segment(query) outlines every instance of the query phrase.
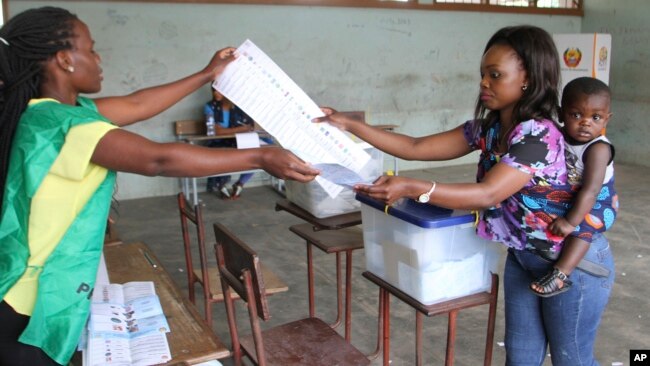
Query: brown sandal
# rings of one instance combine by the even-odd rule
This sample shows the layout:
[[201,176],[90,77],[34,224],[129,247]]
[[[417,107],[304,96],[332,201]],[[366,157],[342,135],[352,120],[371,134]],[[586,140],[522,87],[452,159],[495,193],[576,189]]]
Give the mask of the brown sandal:
[[[557,268],[554,268],[553,270],[541,278],[535,281],[531,285],[530,290],[537,295],[541,297],[549,297],[554,296],[569,290],[572,285],[572,281],[567,278],[569,277]],[[555,279],[558,279],[562,281],[563,285],[564,286],[560,287]],[[531,286],[535,285],[540,288],[540,290],[536,290]]]

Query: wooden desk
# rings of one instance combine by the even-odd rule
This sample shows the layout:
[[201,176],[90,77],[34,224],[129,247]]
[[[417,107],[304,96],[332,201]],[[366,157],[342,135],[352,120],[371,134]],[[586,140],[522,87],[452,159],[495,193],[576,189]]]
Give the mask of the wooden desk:
[[[217,359],[225,358],[230,356],[230,351],[204,322],[194,306],[183,296],[178,288],[160,262],[144,243],[132,243],[105,247],[104,253],[107,269],[111,283],[125,283],[131,281],[153,281],[164,312],[170,327],[171,332],[167,333],[172,359],[167,365],[191,365]],[[147,254],[156,267],[152,266],[143,253]]]

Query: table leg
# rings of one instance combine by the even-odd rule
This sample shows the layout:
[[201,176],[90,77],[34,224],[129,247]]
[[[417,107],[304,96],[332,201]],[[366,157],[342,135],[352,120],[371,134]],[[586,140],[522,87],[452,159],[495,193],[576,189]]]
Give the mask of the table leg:
[[394,164],[394,175],[399,175],[398,160],[398,158],[397,157],[393,157],[394,161],[393,166]]
[[349,344],[351,340],[351,309],[352,277],[352,250],[348,250],[346,253],[346,266],[345,303],[345,339]]
[[197,178],[193,177],[191,178],[192,184],[193,203],[194,205],[198,205],[199,201],[198,202],[197,183]]
[[415,337],[416,347],[416,365],[421,366],[423,362],[422,349],[422,338],[423,318],[423,314],[416,310],[416,333]]
[[383,329],[382,333],[383,337],[383,366],[389,366],[390,362],[390,351],[389,353],[390,345],[390,319],[389,315],[390,307],[390,293],[386,290],[380,287],[380,293],[383,293],[383,305],[384,307],[382,317],[383,315]]
[[311,244],[307,241],[307,249],[308,283],[308,290],[309,312],[309,317],[315,317],[314,289],[314,281],[313,264],[312,260],[313,260],[312,248]]
[[184,177],[182,178],[181,179],[181,188],[185,198],[188,201],[190,201],[189,182],[189,178],[185,177]]
[[341,259],[340,252],[335,252],[336,262],[336,272],[337,294],[337,316],[335,322],[330,327],[335,328],[341,324],[341,320],[343,311],[343,285],[341,269]]
[[383,330],[383,314],[384,308],[383,303],[384,297],[382,291],[380,287],[378,302],[378,318],[377,337],[376,348],[373,353],[372,353],[367,356],[369,360],[373,360],[378,357],[382,350]]
[[499,282],[497,274],[492,274],[491,299],[490,297],[489,309],[488,324],[486,338],[486,346],[484,360],[484,366],[490,366],[492,361],[493,345],[495,325],[497,306],[498,292]]
[[445,362],[445,366],[452,366],[454,359],[455,338],[456,332],[456,322],[458,310],[451,310],[449,313],[448,334],[447,339],[447,344]]

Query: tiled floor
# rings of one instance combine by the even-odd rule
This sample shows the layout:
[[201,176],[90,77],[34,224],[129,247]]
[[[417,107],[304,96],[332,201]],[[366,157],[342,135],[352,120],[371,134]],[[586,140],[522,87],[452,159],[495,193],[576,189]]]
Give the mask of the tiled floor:
[[[603,318],[597,343],[596,354],[602,365],[611,365],[616,361],[628,366],[629,349],[650,349],[650,305],[647,287],[650,277],[650,248],[646,240],[650,233],[647,207],[650,203],[649,168],[619,164],[616,168],[617,188],[620,196],[621,210],[617,222],[608,234],[616,259],[616,280],[609,306]],[[268,325],[277,324],[308,315],[305,243],[288,230],[289,226],[303,221],[287,213],[274,211],[275,202],[282,197],[269,187],[245,188],[241,198],[235,201],[222,201],[212,195],[202,194],[208,242],[212,242],[214,237],[210,224],[217,221],[222,223],[258,252],[264,263],[275,271],[289,286],[289,291],[270,298],[272,318]],[[151,247],[183,291],[187,291],[179,219],[175,195],[118,202],[116,215],[118,232],[125,242],[144,241]],[[352,343],[365,353],[370,353],[375,347],[378,288],[360,275],[365,270],[365,259],[361,250],[354,252]],[[456,347],[456,365],[474,366],[482,363],[487,306],[460,311]],[[413,365],[415,361],[414,352],[414,310],[393,298],[391,305],[392,332],[391,351],[392,365]],[[334,256],[314,250],[317,313],[328,321],[334,320],[336,310]],[[444,365],[446,330],[446,317],[438,316],[424,320],[425,365]],[[474,165],[459,166],[404,172],[400,174],[448,182],[453,181],[473,182]],[[503,338],[503,301],[500,292],[495,338],[493,365],[504,365],[505,351],[499,343]],[[215,331],[227,344],[229,339],[224,309],[221,303],[214,307]],[[245,310],[241,307],[239,320],[244,320]],[[382,364],[378,358],[372,365]]]

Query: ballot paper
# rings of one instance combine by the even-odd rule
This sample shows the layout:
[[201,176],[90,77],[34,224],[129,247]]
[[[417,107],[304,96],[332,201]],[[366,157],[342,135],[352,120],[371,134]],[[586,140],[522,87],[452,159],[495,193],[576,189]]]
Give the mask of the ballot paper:
[[353,171],[337,164],[330,164],[320,163],[313,166],[320,171],[320,176],[324,179],[336,184],[352,189],[357,184],[362,184],[371,185],[376,177],[372,179],[365,178]]
[[[246,40],[238,49],[239,57],[227,66],[224,71],[213,83],[213,87],[230,100],[250,116],[282,145],[304,160],[313,164],[338,164],[354,172],[359,172],[370,159],[370,155],[364,151],[342,131],[326,123],[313,123],[312,119],[324,115],[316,103],[276,64],[250,40]],[[343,187],[321,177],[315,179],[331,197],[336,197]]]

